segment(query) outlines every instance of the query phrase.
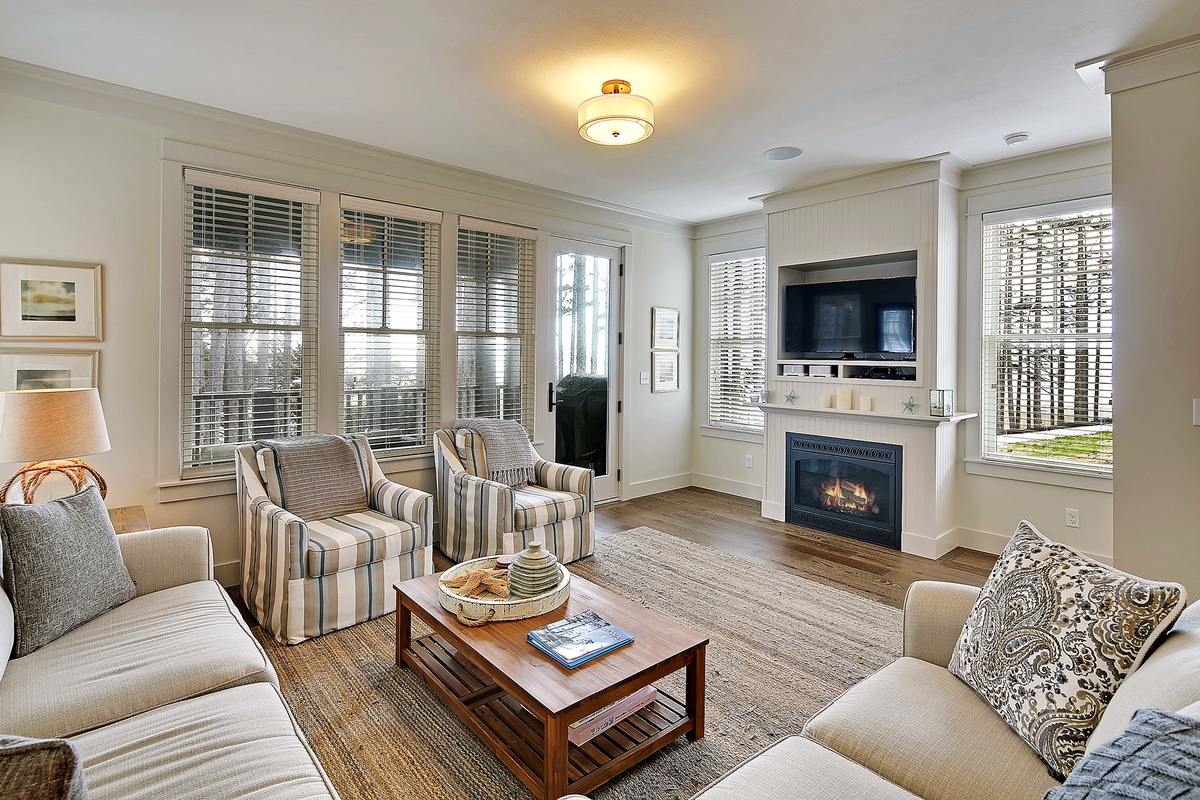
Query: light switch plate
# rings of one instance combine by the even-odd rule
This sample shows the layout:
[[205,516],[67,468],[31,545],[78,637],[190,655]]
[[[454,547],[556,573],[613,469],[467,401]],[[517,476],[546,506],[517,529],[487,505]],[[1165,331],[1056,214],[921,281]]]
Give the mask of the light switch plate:
[[650,382],[650,372],[640,372],[640,384],[644,385],[648,385]]

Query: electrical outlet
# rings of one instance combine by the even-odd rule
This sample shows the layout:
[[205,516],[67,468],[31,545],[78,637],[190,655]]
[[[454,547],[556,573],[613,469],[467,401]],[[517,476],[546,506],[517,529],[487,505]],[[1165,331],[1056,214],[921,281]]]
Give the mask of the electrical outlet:
[[745,464],[746,468],[753,468],[753,455],[747,454],[745,457]]
[[1065,511],[1065,524],[1067,527],[1078,528],[1080,527],[1080,513],[1078,509],[1066,508]]
[[648,385],[650,382],[650,372],[640,372],[639,378],[642,385]]

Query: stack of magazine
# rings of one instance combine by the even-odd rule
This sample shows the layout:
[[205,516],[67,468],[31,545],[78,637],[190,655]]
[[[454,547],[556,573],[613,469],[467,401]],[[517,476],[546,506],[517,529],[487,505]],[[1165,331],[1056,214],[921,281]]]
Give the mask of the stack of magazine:
[[570,669],[633,641],[632,636],[616,627],[593,611],[588,610],[529,632],[526,638],[532,645]]

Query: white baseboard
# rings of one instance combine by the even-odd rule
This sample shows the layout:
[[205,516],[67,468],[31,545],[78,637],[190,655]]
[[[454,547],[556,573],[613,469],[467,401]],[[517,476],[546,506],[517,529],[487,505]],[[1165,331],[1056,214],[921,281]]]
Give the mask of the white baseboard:
[[762,510],[763,517],[778,521],[785,521],[786,517],[786,513],[785,504],[777,502],[764,502]]
[[[992,554],[999,554],[1011,539],[1012,533],[1002,534],[962,528],[959,545],[970,549]],[[1099,554],[1083,550],[1078,550],[1084,555],[1099,562],[1110,566],[1114,563],[1112,556]]]
[[951,529],[940,534],[935,537],[931,537],[903,531],[901,537],[901,549],[903,553],[911,554],[935,560],[949,552],[961,544],[960,539],[960,531],[956,529]]
[[758,484],[742,481],[737,481],[716,476],[699,473],[693,473],[693,485],[699,487],[735,496],[756,500],[762,500],[763,487]]
[[623,487],[621,494],[621,499],[628,500],[660,493],[689,487],[693,485],[693,473],[682,473],[677,475],[663,477],[641,482],[630,482]]
[[225,587],[231,587],[240,585],[240,562],[234,562],[221,563],[214,566],[214,576],[219,583]]

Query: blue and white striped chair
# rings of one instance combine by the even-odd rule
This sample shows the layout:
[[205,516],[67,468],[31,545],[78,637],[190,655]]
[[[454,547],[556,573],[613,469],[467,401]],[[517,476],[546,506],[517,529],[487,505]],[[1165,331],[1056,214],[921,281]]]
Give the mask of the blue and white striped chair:
[[535,481],[519,489],[487,479],[487,460],[482,437],[474,431],[463,429],[437,430],[434,439],[434,461],[441,528],[439,546],[442,552],[456,562],[524,550],[530,541],[540,541],[565,564],[593,554],[594,549],[594,472],[589,469],[548,462],[534,452]]
[[[432,573],[434,495],[387,480],[363,435],[341,436],[323,435],[279,442],[293,448],[291,457],[277,459],[276,449],[258,442],[237,447],[236,464],[242,544],[242,594],[244,602],[263,628],[280,642],[292,644],[395,611],[394,582]],[[279,461],[284,461],[291,473],[283,476]],[[290,498],[284,487],[293,487]]]

